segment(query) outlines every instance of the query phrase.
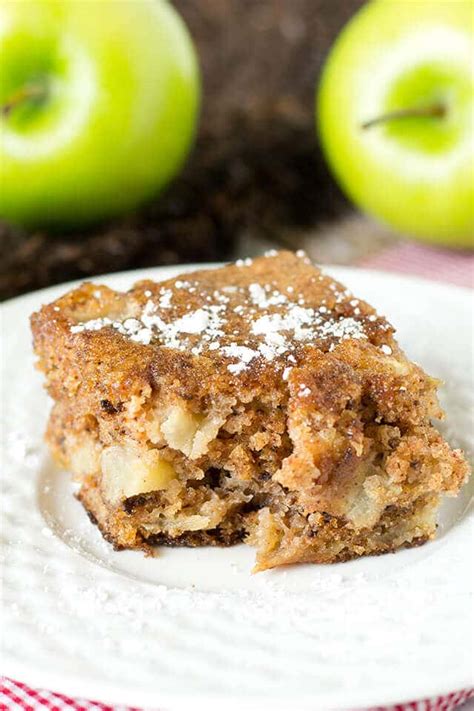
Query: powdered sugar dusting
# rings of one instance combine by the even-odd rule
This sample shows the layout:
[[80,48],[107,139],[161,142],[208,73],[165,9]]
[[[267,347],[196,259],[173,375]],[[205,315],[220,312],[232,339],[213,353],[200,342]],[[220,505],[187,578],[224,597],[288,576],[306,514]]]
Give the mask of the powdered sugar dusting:
[[[172,291],[169,289],[161,289],[160,292],[159,307],[162,309],[167,309],[171,307]],[[151,296],[151,292],[149,292],[148,296]]]
[[[230,361],[226,368],[234,375],[238,375],[257,363],[273,363],[288,377],[287,364],[302,345],[318,342],[318,346],[332,351],[340,341],[351,339],[366,339],[365,322],[360,310],[358,300],[352,298],[352,294],[335,283],[328,283],[334,305],[345,303],[350,306],[351,316],[328,308],[326,298],[311,306],[295,286],[285,286],[281,292],[272,281],[251,281],[246,285],[229,283],[219,289],[210,288],[198,281],[178,279],[172,285],[160,288],[154,299],[150,290],[146,290],[147,300],[140,314],[133,318],[113,320],[107,317],[93,319],[69,327],[72,334],[111,328],[134,342],[146,345],[152,343],[198,356],[202,354],[217,355]],[[252,267],[252,260],[241,260],[235,264],[241,268]],[[190,297],[183,310],[182,291],[187,292]],[[174,290],[180,294],[180,309],[174,302]],[[306,263],[308,259],[304,253],[297,253],[298,257]],[[266,256],[271,259],[276,255],[271,252]],[[388,346],[383,346],[382,351],[386,354]]]
[[240,346],[234,343],[229,346],[222,347],[221,352],[226,356],[230,358],[236,358],[239,362],[235,364],[231,364],[227,367],[229,371],[236,374],[240,372],[255,358],[259,355],[258,351],[253,350],[245,346]]

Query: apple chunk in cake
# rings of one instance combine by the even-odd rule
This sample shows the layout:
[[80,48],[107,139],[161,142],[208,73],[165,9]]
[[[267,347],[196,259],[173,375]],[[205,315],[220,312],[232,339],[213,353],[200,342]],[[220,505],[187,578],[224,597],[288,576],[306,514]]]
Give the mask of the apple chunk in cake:
[[442,416],[436,397],[437,382],[406,358],[394,339],[392,326],[369,306],[311,264],[305,256],[282,252],[216,269],[192,273],[161,283],[142,281],[125,294],[86,283],[32,316],[34,346],[54,404],[46,436],[54,457],[80,481],[79,498],[104,535],[117,548],[148,548],[153,545],[228,545],[242,540],[257,547],[257,570],[295,562],[333,562],[420,544],[435,536],[437,508],[442,494],[455,495],[468,475],[468,467],[460,451],[451,449],[430,422]]

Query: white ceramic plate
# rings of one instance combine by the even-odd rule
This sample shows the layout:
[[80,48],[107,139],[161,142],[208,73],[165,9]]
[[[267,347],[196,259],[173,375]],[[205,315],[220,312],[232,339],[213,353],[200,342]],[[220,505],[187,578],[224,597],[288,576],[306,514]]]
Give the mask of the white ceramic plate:
[[[29,313],[66,291],[63,285],[6,302],[2,311],[2,444],[3,626],[3,673],[26,683],[92,699],[164,709],[265,708],[303,709],[356,707],[392,703],[438,695],[472,685],[473,511],[469,507],[473,486],[468,484],[458,498],[443,504],[438,540],[418,549],[331,566],[298,566],[251,576],[253,550],[243,545],[228,549],[166,549],[156,558],[146,558],[139,552],[112,552],[74,499],[68,475],[54,467],[41,440],[50,407],[33,366],[28,320]],[[399,340],[410,356],[447,383],[440,394],[448,416],[444,430],[450,442],[472,453],[473,409],[472,295],[469,291],[415,279],[353,269],[332,268],[328,271],[374,305],[398,327]],[[128,288],[137,278],[165,279],[183,270],[159,268],[102,277],[99,281],[116,288]]]

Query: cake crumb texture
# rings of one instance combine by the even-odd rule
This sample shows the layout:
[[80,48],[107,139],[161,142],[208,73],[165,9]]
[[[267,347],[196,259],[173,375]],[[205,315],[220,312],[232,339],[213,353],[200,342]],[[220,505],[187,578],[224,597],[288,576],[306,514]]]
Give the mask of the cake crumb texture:
[[217,269],[188,273],[161,283],[141,281],[125,294],[101,285],[84,284],[32,315],[34,347],[54,404],[46,435],[53,456],[81,483],[78,497],[103,534],[117,548],[140,548],[149,552],[156,545],[230,545],[243,540],[257,548],[256,570],[297,562],[329,563],[421,544],[434,537],[441,495],[456,495],[469,473],[462,452],[451,449],[431,423],[443,415],[436,396],[438,382],[406,357],[395,340],[393,326],[370,306],[310,263],[305,253],[274,252]]

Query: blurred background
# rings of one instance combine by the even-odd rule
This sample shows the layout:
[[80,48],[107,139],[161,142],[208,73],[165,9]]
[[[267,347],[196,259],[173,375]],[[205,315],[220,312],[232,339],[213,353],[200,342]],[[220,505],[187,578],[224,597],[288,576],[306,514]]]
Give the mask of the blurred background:
[[355,212],[336,185],[327,168],[315,135],[314,112],[314,88],[324,59],[341,27],[364,3],[356,0],[180,0],[172,2],[183,16],[196,45],[203,78],[202,106],[197,141],[183,171],[163,193],[138,211],[78,233],[63,231],[50,236],[47,230],[15,228],[4,221],[0,223],[0,298],[4,299],[51,284],[101,273],[164,264],[218,260],[260,252],[267,245],[307,249],[312,257],[321,262],[367,264],[380,253],[399,244],[400,237]]
[[[339,29],[362,4],[359,0],[225,0],[174,0],[174,4],[185,19],[197,47],[203,78],[202,111],[197,141],[184,171],[163,194],[139,212],[85,232],[50,236],[44,231],[14,229],[3,221],[0,225],[0,292],[2,299],[66,280],[112,271],[162,264],[219,260],[257,248],[251,241],[263,239],[297,246],[309,236],[321,241],[320,256],[325,261],[347,261],[356,252],[375,246],[355,229],[353,238],[344,236],[342,245],[327,245],[324,235],[331,223],[348,215],[351,209],[330,176],[315,139],[314,118],[314,86],[324,58]],[[378,239],[390,239],[377,232]]]

